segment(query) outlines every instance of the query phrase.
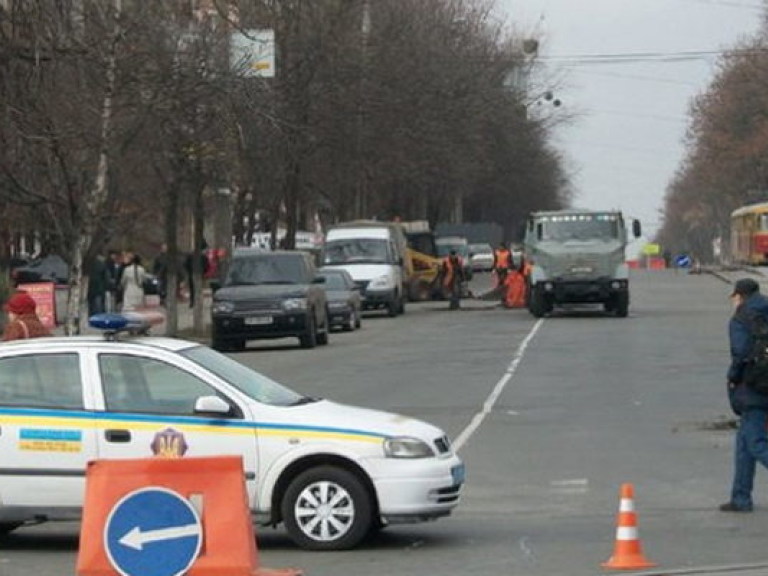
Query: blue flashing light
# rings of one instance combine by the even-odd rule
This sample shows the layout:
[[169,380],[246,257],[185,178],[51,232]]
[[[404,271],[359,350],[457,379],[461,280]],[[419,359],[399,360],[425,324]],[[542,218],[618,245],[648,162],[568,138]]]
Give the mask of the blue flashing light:
[[102,313],[94,315],[89,318],[89,324],[92,328],[100,330],[115,332],[127,329],[129,322],[127,318],[124,315],[115,313]]
[[89,319],[89,325],[95,329],[101,330],[108,334],[113,334],[124,331],[142,332],[146,332],[151,326],[161,324],[164,320],[164,315],[160,312],[142,311],[128,311],[121,313],[105,313],[93,315]]

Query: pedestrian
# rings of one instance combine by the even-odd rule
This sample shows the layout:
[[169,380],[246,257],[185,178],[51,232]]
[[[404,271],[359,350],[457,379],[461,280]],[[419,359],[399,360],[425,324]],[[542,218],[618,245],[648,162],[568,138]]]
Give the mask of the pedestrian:
[[120,278],[123,265],[121,254],[115,250],[109,250],[107,259],[105,263],[107,279],[107,289],[105,306],[106,312],[114,312],[118,310],[122,302],[122,296],[120,290]]
[[732,409],[740,418],[735,440],[734,471],[730,500],[720,506],[720,510],[726,512],[751,512],[753,508],[752,493],[757,462],[768,468],[768,436],[766,430],[768,423],[768,395],[762,394],[753,389],[745,383],[745,373],[749,366],[749,359],[753,345],[752,327],[761,322],[768,322],[768,299],[760,293],[759,285],[754,279],[744,278],[736,282],[731,297],[734,312],[729,323],[729,334],[731,357],[731,362],[727,375],[728,398]]
[[2,340],[7,341],[24,339],[47,336],[51,335],[49,330],[44,326],[36,313],[36,303],[32,297],[26,292],[22,291],[18,291],[11,295],[4,307],[8,317],[8,321],[4,329]]
[[168,282],[169,264],[167,246],[166,242],[161,244],[160,251],[153,261],[153,273],[156,277],[158,281],[158,294],[160,299],[160,303],[163,307],[166,303]]
[[102,313],[107,310],[106,305],[107,295],[110,284],[110,278],[106,263],[102,255],[97,255],[89,268],[88,286],[87,293],[89,316]]
[[[189,294],[189,307],[193,309],[195,300],[195,285],[194,262],[194,251],[187,254],[184,262],[184,266]],[[207,243],[203,241],[199,257],[201,278],[205,277],[207,270],[208,260],[205,255],[205,251],[207,248]]]
[[443,288],[449,299],[449,310],[455,310],[460,308],[460,301],[464,279],[464,264],[461,257],[457,254],[456,250],[451,250],[448,256],[445,257],[442,264]]
[[505,299],[504,288],[507,275],[512,266],[511,258],[512,259],[511,253],[502,241],[494,252],[494,258],[492,268],[496,278],[496,287],[500,287],[501,297],[503,303]]
[[146,271],[142,265],[140,256],[136,255],[129,251],[126,254],[126,261],[130,263],[122,270],[122,274],[120,280],[120,286],[122,290],[122,311],[129,311],[138,309],[144,307],[144,292],[143,285],[146,278]]

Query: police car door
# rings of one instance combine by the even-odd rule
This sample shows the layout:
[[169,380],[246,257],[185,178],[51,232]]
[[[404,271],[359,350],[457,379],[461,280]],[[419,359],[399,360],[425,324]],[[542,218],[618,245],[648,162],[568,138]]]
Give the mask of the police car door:
[[92,414],[86,409],[82,384],[80,355],[76,352],[64,352],[31,350],[27,352],[0,355],[0,452],[2,459],[0,470],[0,506],[43,507],[56,518],[56,509],[81,507],[86,464],[96,456],[95,433],[91,426]]
[[[131,458],[154,457],[174,458],[228,455],[242,456],[249,495],[254,496],[257,465],[257,449],[255,429],[248,418],[247,407],[241,405],[195,372],[194,367],[174,364],[171,360],[111,351],[99,353],[97,359],[103,397],[104,411],[101,415],[97,440],[99,458]],[[202,397],[219,397],[231,406],[228,415],[195,412],[195,405]]]

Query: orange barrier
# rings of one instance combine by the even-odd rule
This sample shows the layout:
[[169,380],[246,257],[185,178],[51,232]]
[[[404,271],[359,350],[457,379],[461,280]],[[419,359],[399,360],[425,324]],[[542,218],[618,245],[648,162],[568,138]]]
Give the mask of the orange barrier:
[[634,489],[632,484],[623,484],[621,488],[619,512],[617,518],[617,528],[614,552],[611,558],[606,562],[601,564],[602,568],[620,570],[632,570],[652,567],[657,565],[644,558],[637,528],[637,520],[634,503]]
[[118,460],[99,460],[89,463],[77,566],[78,576],[179,576],[183,574],[191,576],[299,576],[303,571],[291,568],[275,570],[259,568],[257,546],[248,504],[241,457],[224,457]]

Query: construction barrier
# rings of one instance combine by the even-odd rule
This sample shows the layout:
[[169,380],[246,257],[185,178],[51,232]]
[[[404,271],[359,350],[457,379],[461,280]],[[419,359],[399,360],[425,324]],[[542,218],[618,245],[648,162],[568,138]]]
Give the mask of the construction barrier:
[[86,476],[86,490],[77,567],[78,576],[259,576],[263,575],[298,576],[303,573],[296,569],[269,570],[258,567],[258,554],[245,486],[241,457],[223,456],[200,458],[113,460],[98,460],[89,463]]
[[637,517],[634,502],[634,487],[630,484],[623,484],[621,488],[619,512],[617,518],[617,527],[614,552],[611,558],[606,562],[601,564],[603,568],[615,570],[634,570],[657,566],[644,557],[637,527]]

